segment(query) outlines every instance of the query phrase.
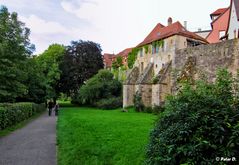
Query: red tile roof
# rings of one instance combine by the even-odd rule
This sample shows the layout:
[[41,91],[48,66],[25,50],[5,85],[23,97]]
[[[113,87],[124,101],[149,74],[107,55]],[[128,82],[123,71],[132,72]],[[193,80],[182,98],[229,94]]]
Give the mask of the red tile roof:
[[110,68],[112,65],[113,60],[117,57],[113,54],[105,53],[103,56],[104,63],[106,68]]
[[116,56],[122,56],[123,57],[128,56],[128,55],[132,50],[134,48],[128,48],[118,53]]
[[191,38],[202,41],[206,43],[208,42],[203,38],[192,32],[187,31],[181,24],[181,23],[177,21],[177,22],[174,23],[166,27],[160,24],[157,24],[156,26],[144,40],[144,41],[137,45],[137,47],[139,47],[161,39],[164,39],[174,35],[179,35]]
[[222,8],[218,9],[209,15],[212,17],[213,16],[217,16],[222,14],[229,8]]
[[[230,7],[226,8],[225,9],[217,18],[212,21],[211,26],[213,26],[213,23],[217,21],[219,19],[229,10],[230,10]],[[224,8],[223,7],[223,9],[224,9]],[[211,16],[212,18],[212,15]],[[228,19],[229,19],[229,18],[228,17]]]

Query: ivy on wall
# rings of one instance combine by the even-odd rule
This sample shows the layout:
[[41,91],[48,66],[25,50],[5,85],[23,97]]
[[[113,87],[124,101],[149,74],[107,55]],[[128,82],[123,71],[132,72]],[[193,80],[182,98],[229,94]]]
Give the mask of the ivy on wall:
[[142,50],[141,46],[140,48],[135,47],[137,48],[133,48],[131,52],[129,53],[128,58],[128,66],[131,70],[132,69],[135,62],[137,58],[138,52]]
[[152,45],[155,47],[163,47],[164,45],[164,40],[160,40],[152,42]]
[[[152,48],[148,45],[144,45],[146,46],[133,48],[131,52],[129,53],[128,58],[128,66],[131,70],[132,69],[135,62],[137,58],[138,52],[142,50],[143,49],[145,50],[145,54],[150,53],[152,53]],[[164,40],[158,40],[160,41],[156,41],[152,42],[152,46],[154,46],[163,47],[164,45]]]
[[149,51],[149,45],[145,45],[144,47],[145,53],[146,55]]

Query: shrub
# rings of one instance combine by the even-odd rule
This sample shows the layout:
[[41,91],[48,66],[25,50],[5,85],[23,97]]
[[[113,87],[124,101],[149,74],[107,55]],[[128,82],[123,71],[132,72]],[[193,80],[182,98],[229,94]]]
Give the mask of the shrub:
[[152,113],[157,114],[162,113],[160,112],[164,112],[165,109],[163,105],[159,106],[154,106],[152,109]]
[[153,108],[151,107],[144,107],[143,112],[149,113],[153,113]]
[[[238,140],[239,132],[239,106],[235,102],[239,103],[234,96],[238,96],[239,92],[238,88],[233,88],[238,85],[238,81],[232,82],[232,78],[225,70],[221,70],[218,75],[215,83],[211,84],[204,82],[197,82],[194,87],[185,84],[179,93],[175,96],[168,98],[165,105],[165,110],[161,115],[155,127],[150,136],[150,142],[148,146],[146,164],[160,164],[164,165],[173,164],[219,164],[216,160],[217,157],[232,158],[232,157],[239,158],[239,138]],[[229,162],[232,164],[239,164],[236,162]]]
[[111,97],[113,98],[103,99],[102,99],[97,102],[96,102],[95,106],[99,108],[108,110],[111,109],[115,109],[121,107],[122,107],[122,98],[120,97]]
[[112,73],[110,71],[106,70],[100,70],[99,73],[94,76],[86,82],[86,84],[81,87],[77,96],[77,97],[72,100],[72,103],[76,103],[80,104],[93,106],[97,102],[98,102],[102,99],[110,99],[116,97],[120,97],[122,92],[121,93],[122,88],[122,84],[118,81],[113,78],[114,77]]
[[134,106],[137,112],[142,112],[144,109],[144,105],[142,101],[142,97],[139,91],[138,90],[134,96],[134,101],[133,99],[134,105]]
[[9,103],[5,103],[0,105],[0,130],[2,130],[6,128],[7,127],[12,126],[31,117],[32,116],[37,113],[39,113],[45,110],[45,105],[43,104],[25,103],[12,103],[14,104]]

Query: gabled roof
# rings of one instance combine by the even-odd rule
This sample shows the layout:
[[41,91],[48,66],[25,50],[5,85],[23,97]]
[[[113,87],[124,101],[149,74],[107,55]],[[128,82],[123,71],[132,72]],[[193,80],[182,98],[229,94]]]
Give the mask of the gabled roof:
[[128,56],[128,55],[132,50],[134,48],[128,48],[118,53],[116,56],[122,56],[123,57]]
[[115,56],[115,54],[105,53],[102,55],[107,58],[114,58]]
[[167,38],[174,35],[179,35],[194,39],[202,41],[206,43],[208,42],[203,38],[192,32],[187,31],[181,24],[181,23],[177,21],[177,22],[174,23],[168,26],[164,27],[165,26],[159,26],[162,24],[157,24],[156,26],[144,40],[144,41],[137,45],[137,47],[145,45],[158,40]]
[[107,68],[108,68],[112,66],[112,62],[116,56],[113,54],[105,53],[103,56],[104,61],[106,69]]
[[212,17],[213,16],[218,16],[225,12],[228,8],[221,8],[219,9],[218,9],[209,15]]
[[[222,8],[225,9],[218,17],[211,22],[211,26],[213,26],[214,21],[215,22],[220,18],[229,10],[230,10],[230,7],[226,8]],[[211,17],[212,17],[212,16],[211,15]],[[229,19],[229,18],[228,17],[228,19]],[[227,19],[227,21],[228,21],[228,20]]]

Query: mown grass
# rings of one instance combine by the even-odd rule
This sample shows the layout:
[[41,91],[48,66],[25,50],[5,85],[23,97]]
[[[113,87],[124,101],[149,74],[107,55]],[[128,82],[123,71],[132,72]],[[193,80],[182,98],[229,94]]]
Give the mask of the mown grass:
[[145,148],[148,142],[149,133],[157,116],[151,115],[153,114],[138,113],[131,111],[127,113],[122,112],[119,110],[104,111],[91,108],[64,108],[60,110],[60,114],[58,120],[57,131],[58,153],[58,165],[112,165],[110,164],[118,165],[134,165],[143,164],[145,155]]

